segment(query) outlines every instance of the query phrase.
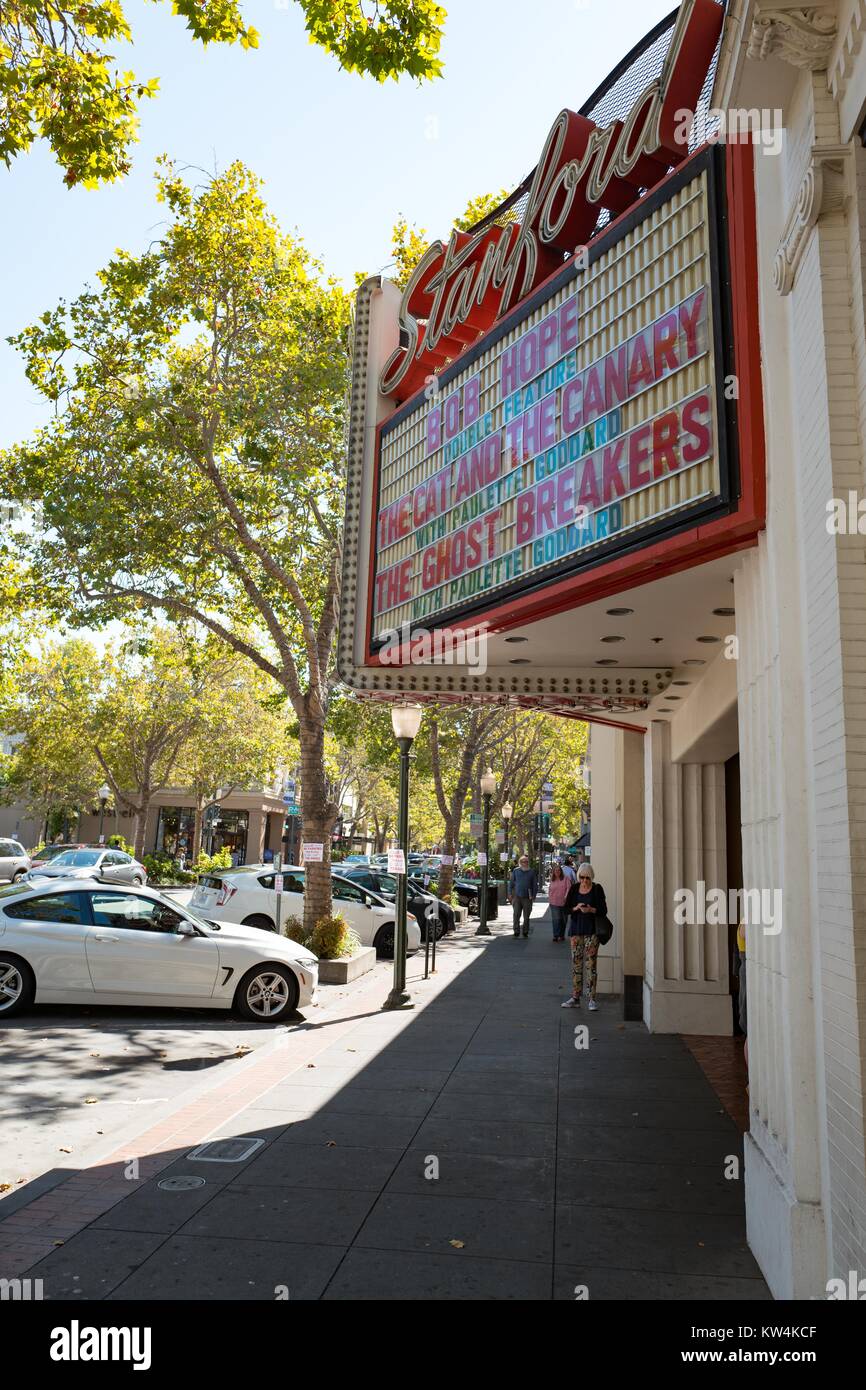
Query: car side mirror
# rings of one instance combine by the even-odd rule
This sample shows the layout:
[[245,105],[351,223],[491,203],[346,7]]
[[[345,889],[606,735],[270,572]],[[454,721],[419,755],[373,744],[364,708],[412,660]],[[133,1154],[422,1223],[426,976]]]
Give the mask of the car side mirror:
[[195,926],[185,918],[178,923],[176,929],[176,933],[181,936],[191,937],[196,935]]

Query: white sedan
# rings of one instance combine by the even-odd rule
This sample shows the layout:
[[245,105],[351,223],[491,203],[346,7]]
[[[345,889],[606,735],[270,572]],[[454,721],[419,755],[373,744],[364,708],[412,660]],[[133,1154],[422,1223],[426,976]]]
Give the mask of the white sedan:
[[252,1022],[273,1023],[315,1002],[318,980],[318,961],[310,951],[285,937],[265,937],[256,929],[201,916],[152,889],[116,886],[78,878],[34,885],[24,882],[0,890],[0,1019],[36,1003],[164,1006],[233,1009]]
[[[192,897],[192,908],[206,916],[216,914],[224,921],[232,920],[253,928],[275,932],[278,908],[274,866],[260,865],[212,872],[201,879]],[[365,946],[374,946],[380,956],[393,957],[395,925],[395,905],[373,892],[335,874],[332,880],[332,895],[335,913],[343,916]],[[305,872],[303,868],[285,865],[282,871],[283,888],[279,910],[282,925],[291,915],[302,919]],[[421,946],[421,933],[416,921],[410,917],[407,923],[407,953],[415,951]]]

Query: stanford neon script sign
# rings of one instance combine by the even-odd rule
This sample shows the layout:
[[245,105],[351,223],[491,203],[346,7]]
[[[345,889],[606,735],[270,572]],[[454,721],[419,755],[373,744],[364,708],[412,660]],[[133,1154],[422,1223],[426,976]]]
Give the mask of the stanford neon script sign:
[[661,73],[638,98],[625,121],[615,121],[602,128],[578,113],[563,109],[553,124],[534,174],[523,221],[490,226],[475,234],[453,231],[447,246],[440,240],[431,245],[406,286],[400,311],[401,344],[388,360],[379,381],[382,394],[403,401],[490,328],[506,312],[540,284],[592,235],[601,205],[618,217],[638,200],[641,190],[654,185],[689,153],[682,136],[682,112],[694,110],[721,31],[724,10],[713,0],[683,0]]

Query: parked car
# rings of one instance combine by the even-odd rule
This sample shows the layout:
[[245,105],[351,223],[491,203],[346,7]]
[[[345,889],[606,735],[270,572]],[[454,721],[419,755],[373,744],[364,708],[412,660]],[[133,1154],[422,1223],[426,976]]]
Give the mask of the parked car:
[[353,853],[345,856],[343,863],[357,865],[370,865],[370,856],[362,854]]
[[[407,903],[409,911],[416,919],[421,930],[422,940],[426,939],[427,912],[431,905],[436,905],[439,918],[437,941],[445,932],[454,931],[455,921],[453,910],[449,905],[429,892],[418,888],[413,878],[407,882]],[[346,867],[343,876],[378,894],[389,901],[395,901],[398,887],[396,876],[371,868]]]
[[266,937],[252,928],[206,918],[151,889],[117,886],[79,877],[35,884],[24,881],[0,890],[0,1019],[14,1014],[34,1003],[89,1004],[233,1009],[251,1022],[272,1023],[315,1001],[319,963],[311,952],[286,938]]
[[32,861],[19,841],[12,839],[0,839],[0,880],[9,880],[15,883],[24,877],[30,869]]
[[[215,871],[202,877],[193,894],[191,907],[206,916],[216,913],[222,921],[236,921],[248,926],[272,932],[276,931],[277,895],[274,886],[275,871],[269,866]],[[381,957],[393,957],[395,921],[394,905],[347,878],[334,873],[332,891],[335,908],[355,931],[364,946],[374,946]],[[281,918],[283,922],[290,916],[303,917],[305,874],[304,867],[286,866],[282,869],[283,883]],[[408,926],[408,952],[417,951],[422,941],[417,923],[409,921]]]
[[42,867],[31,869],[27,876],[28,882],[42,882],[48,880],[70,878],[91,878],[99,881],[138,886],[144,886],[147,880],[147,871],[145,866],[128,854],[117,849],[101,847],[87,847],[67,850]]
[[[467,908],[471,916],[480,916],[480,882],[475,882],[468,880],[455,879],[452,885],[453,891],[459,906]],[[416,876],[410,876],[410,883],[414,883],[423,890],[423,878]]]
[[42,868],[60,855],[70,850],[90,848],[85,842],[70,843],[46,845],[32,857],[31,868]]

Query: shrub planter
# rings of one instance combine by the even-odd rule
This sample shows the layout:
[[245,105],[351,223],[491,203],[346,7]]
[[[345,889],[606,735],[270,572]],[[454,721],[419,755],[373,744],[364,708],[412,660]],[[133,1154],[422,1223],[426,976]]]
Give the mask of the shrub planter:
[[376,951],[374,947],[361,948],[354,955],[330,960],[319,959],[319,983],[343,985],[350,983],[372,969],[376,962]]

